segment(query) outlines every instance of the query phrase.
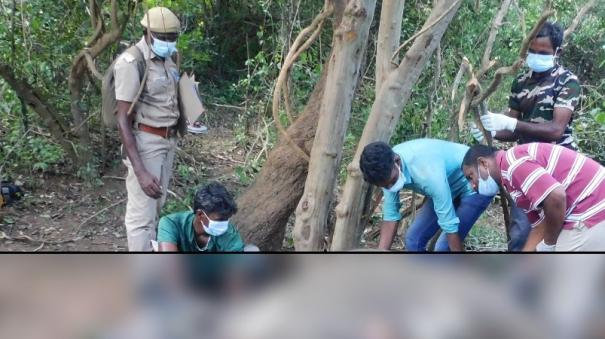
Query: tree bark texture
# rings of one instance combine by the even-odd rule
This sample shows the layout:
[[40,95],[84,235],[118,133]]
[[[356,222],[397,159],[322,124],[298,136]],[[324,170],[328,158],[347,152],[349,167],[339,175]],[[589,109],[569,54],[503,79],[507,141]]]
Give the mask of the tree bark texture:
[[368,185],[363,180],[359,166],[359,160],[364,147],[371,142],[380,141],[388,142],[399,120],[402,110],[409,98],[413,87],[456,13],[460,5],[460,0],[452,5],[451,1],[440,0],[436,2],[423,28],[423,33],[419,35],[406,53],[402,61],[397,68],[388,74],[385,81],[377,95],[354,157],[353,161],[348,167],[348,176],[340,203],[336,209],[337,220],[331,250],[347,250],[357,246],[355,235],[358,227]]
[[[232,219],[247,243],[253,243],[265,251],[275,251],[281,249],[288,221],[295,209],[303,193],[308,167],[308,163],[295,152],[286,139],[282,138],[270,153],[261,171],[257,176],[254,183],[237,199],[238,207],[238,212]],[[328,62],[322,69],[322,74],[307,102],[305,109],[295,121],[287,130],[290,138],[306,152],[310,153],[313,143],[326,81],[330,67]],[[334,12],[334,28],[339,26],[348,0],[333,0]]]
[[375,7],[375,0],[350,0],[345,9],[343,20],[334,32],[332,52],[329,61],[329,70],[319,115],[319,121],[310,157],[309,168],[303,195],[296,210],[296,218],[294,230],[294,243],[297,250],[316,251],[322,248],[325,230],[337,175],[341,160],[345,134],[349,123],[353,98],[359,76],[361,64],[368,40],[368,35]]

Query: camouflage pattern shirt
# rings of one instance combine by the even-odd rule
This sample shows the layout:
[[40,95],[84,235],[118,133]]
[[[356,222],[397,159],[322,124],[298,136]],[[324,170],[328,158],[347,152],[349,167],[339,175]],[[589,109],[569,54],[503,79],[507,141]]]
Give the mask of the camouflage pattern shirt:
[[[560,107],[569,109],[573,112],[578,106],[580,100],[581,88],[578,78],[572,73],[560,65],[556,65],[547,76],[537,79],[532,78],[533,73],[531,70],[519,76],[513,81],[509,103],[509,108],[520,112],[519,119],[525,122],[536,123],[548,122],[553,120],[554,109]],[[577,145],[574,140],[572,126],[573,114],[562,136],[556,143],[571,149],[577,150]],[[520,136],[518,143],[523,144],[533,142],[545,142],[537,138],[525,136]]]

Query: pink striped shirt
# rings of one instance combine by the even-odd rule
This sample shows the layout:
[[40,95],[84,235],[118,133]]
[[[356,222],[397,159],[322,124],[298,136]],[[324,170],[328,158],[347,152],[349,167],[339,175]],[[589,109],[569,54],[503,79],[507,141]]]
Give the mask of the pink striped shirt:
[[563,229],[571,229],[581,220],[586,227],[591,227],[605,220],[605,168],[595,161],[579,153],[560,146],[542,143],[530,143],[511,148],[507,151],[499,151],[495,156],[501,170],[502,182],[505,188],[519,207],[525,210],[532,225],[536,225],[544,220],[545,215],[540,205],[551,192],[558,187],[564,187],[566,194],[567,207]]

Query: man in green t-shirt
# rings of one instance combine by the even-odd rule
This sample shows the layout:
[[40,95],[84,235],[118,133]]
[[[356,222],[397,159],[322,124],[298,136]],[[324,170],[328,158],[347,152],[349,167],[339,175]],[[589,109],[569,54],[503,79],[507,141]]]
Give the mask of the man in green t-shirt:
[[233,224],[229,223],[229,218],[237,212],[237,206],[232,196],[222,184],[212,183],[197,191],[194,197],[194,212],[189,211],[176,213],[165,216],[160,219],[158,230],[158,251],[163,252],[239,252],[244,251],[244,244],[239,233]]

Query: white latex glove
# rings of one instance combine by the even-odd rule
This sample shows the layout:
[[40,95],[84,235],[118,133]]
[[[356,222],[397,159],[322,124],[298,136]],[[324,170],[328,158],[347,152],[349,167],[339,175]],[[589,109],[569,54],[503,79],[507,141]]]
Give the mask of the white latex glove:
[[517,124],[517,119],[509,117],[503,114],[496,114],[489,112],[485,115],[481,116],[481,120],[484,128],[490,131],[499,131],[506,130],[514,132]]
[[543,240],[537,245],[536,250],[538,252],[554,252],[556,247],[556,244],[550,245],[546,244],[544,240]]
[[[474,122],[469,126],[471,126],[470,130],[471,134],[476,141],[480,143],[483,143],[484,139],[485,139],[483,134],[481,130],[477,127],[477,126]],[[495,131],[489,131],[491,134],[493,139],[494,136],[495,138],[496,133]]]

